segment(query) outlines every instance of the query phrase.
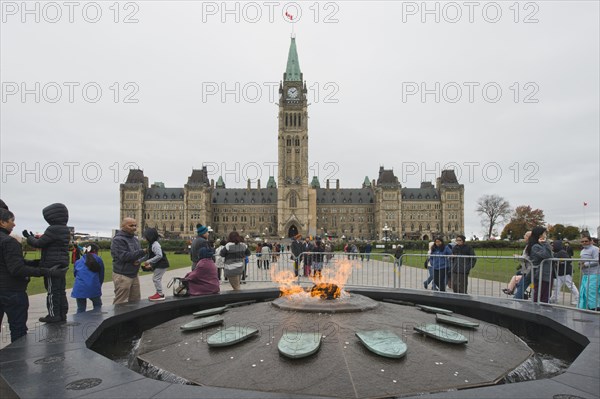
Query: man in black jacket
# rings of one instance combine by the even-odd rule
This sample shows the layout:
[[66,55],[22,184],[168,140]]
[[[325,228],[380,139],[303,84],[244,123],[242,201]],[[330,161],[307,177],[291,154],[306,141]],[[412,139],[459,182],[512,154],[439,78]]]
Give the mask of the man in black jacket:
[[302,236],[298,233],[294,238],[294,240],[291,245],[292,259],[294,262],[294,273],[296,277],[298,277],[299,271],[299,265],[301,260],[300,257],[303,251],[303,244],[301,240]]
[[452,258],[451,279],[452,288],[455,293],[467,293],[468,285],[468,276],[472,268],[475,267],[476,262],[475,253],[472,247],[466,244],[466,237],[463,235],[458,235],[455,240],[456,244],[452,250],[453,255],[459,255]]
[[24,259],[20,243],[10,235],[15,226],[14,215],[8,210],[0,209],[0,327],[4,316],[6,312],[11,334],[11,343],[27,334],[27,320],[29,304],[26,290],[30,277],[37,277],[42,276],[55,278],[64,277],[68,268],[57,265],[50,268],[33,267],[35,263]]

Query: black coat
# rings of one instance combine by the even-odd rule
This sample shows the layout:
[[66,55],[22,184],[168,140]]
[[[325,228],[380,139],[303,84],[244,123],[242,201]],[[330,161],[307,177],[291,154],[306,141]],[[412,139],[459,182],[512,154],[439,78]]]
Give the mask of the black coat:
[[35,276],[37,277],[42,275],[42,271],[39,267],[35,267],[28,265],[22,254],[22,249],[21,245],[17,240],[10,236],[7,230],[0,228],[0,291],[26,291],[29,280],[29,276]]
[[296,240],[294,240],[291,245],[291,251],[294,257],[297,258],[303,251],[304,246],[303,242]]
[[63,267],[68,267],[70,262],[69,259],[69,253],[70,231],[67,225],[69,215],[66,206],[60,203],[56,203],[48,206],[42,210],[44,218],[50,226],[45,231],[43,235],[38,238],[30,236],[27,239],[28,244],[36,248],[42,248],[40,267],[50,268],[56,265],[60,265]]
[[395,251],[394,255],[396,259],[400,259],[403,255],[404,253],[403,248],[398,245]]
[[311,257],[313,258],[312,261],[315,262],[322,263],[323,261],[324,254],[325,250],[323,246],[314,246],[313,250],[312,248],[313,253]]
[[574,255],[574,251],[570,244],[567,246],[568,245],[563,245],[563,249],[566,251],[569,256],[569,258],[572,258]]
[[[554,270],[558,272],[558,276],[572,275],[573,271],[572,262],[570,261],[554,261]],[[556,258],[565,259],[570,257],[565,249],[561,249],[560,251],[553,253],[553,257]]]
[[[474,258],[452,257],[452,273],[464,273],[468,274],[475,265],[477,260],[478,259]],[[462,245],[455,245],[452,250],[453,255],[472,256],[476,256],[473,248],[466,244]]]

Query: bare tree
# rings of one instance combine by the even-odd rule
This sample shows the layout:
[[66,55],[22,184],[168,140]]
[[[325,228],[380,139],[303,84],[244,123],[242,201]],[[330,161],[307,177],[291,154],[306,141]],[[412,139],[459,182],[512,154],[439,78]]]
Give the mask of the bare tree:
[[509,202],[504,199],[504,198],[497,195],[484,195],[478,199],[476,212],[482,217],[482,223],[488,230],[488,239],[492,236],[492,232],[497,225],[505,221],[512,213]]

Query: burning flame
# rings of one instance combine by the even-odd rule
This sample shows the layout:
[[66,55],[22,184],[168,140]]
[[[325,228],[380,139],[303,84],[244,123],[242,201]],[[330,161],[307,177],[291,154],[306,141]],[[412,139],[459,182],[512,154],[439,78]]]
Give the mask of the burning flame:
[[[349,294],[343,289],[352,273],[353,262],[343,259],[339,259],[324,265],[321,273],[310,277],[310,279],[317,289],[313,291],[312,296],[323,297],[324,292],[333,293],[333,297],[348,296]],[[307,298],[311,297],[311,293],[304,290],[298,283],[298,279],[291,270],[278,270],[277,264],[272,264],[270,271],[270,276],[272,281],[278,283],[282,297],[299,298]]]

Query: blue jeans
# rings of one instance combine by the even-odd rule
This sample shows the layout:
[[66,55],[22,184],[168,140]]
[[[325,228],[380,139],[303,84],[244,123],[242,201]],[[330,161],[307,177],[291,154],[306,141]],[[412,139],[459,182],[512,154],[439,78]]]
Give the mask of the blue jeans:
[[514,294],[514,298],[517,299],[524,299],[524,293],[527,288],[531,283],[531,273],[526,273],[517,284],[515,293]]
[[2,290],[0,293],[0,325],[5,313],[7,316],[11,337],[11,342],[15,341],[19,338],[26,335],[28,330],[26,325],[28,317],[29,300],[26,291],[14,291]]
[[[88,298],[80,298],[76,298],[77,306],[77,312],[75,313],[81,313],[86,311],[87,301]],[[91,300],[93,307],[94,310],[101,308],[102,304],[101,297],[97,297],[93,298],[89,298]]]
[[436,290],[438,289],[435,281],[434,280],[433,268],[430,265],[428,268],[428,277],[426,281],[425,280],[426,286],[433,282],[432,289],[432,290]]

